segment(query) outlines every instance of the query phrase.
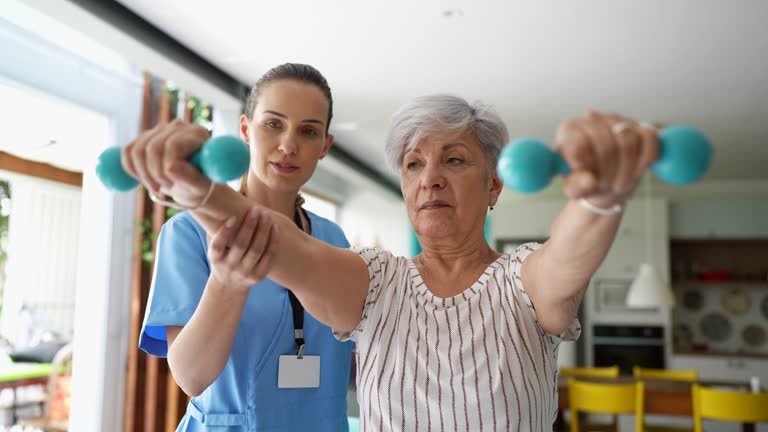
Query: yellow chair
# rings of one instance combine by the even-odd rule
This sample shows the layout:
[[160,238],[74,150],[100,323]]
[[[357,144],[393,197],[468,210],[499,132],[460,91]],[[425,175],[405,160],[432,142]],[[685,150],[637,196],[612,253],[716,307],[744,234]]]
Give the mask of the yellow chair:
[[[564,367],[560,369],[560,375],[564,377],[573,378],[618,378],[620,371],[618,365],[607,367]],[[612,423],[605,424],[603,423],[589,423],[585,422],[582,424],[582,428],[592,431],[616,431],[617,429],[616,417],[614,416]]]
[[754,393],[720,390],[704,387],[698,384],[693,384],[694,432],[702,432],[702,419],[747,423],[768,422],[768,392]]
[[645,368],[637,366],[633,366],[633,377],[640,379],[667,380],[693,382],[697,381],[697,370],[693,369],[687,370],[673,370],[649,368]]
[[[633,376],[638,379],[665,380],[687,382],[695,382],[697,379],[697,372],[695,369],[685,370],[673,370],[650,368],[646,368],[635,366],[633,368]],[[693,430],[690,426],[685,427],[661,425],[650,425],[646,424],[645,428],[645,432],[689,432]]]
[[568,385],[569,399],[569,408],[572,414],[570,428],[571,432],[579,432],[579,413],[620,414],[635,414],[635,431],[643,431],[643,408],[644,386],[641,381],[629,384],[619,384],[597,383],[578,381],[571,378]]
[[620,370],[618,366],[615,365],[610,367],[565,367],[560,369],[560,375],[564,377],[587,378],[618,378]]

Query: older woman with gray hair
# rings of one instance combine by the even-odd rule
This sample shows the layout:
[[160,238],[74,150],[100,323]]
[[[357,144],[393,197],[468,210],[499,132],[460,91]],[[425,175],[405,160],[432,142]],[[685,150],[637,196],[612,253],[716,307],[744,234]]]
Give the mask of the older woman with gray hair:
[[[564,192],[570,199],[552,225],[551,236],[544,244],[525,244],[510,254],[501,254],[489,247],[482,232],[487,212],[497,202],[503,186],[495,168],[502,147],[509,139],[503,120],[490,108],[480,104],[472,105],[457,96],[437,95],[417,98],[395,114],[386,144],[388,161],[400,173],[407,212],[423,251],[412,259],[374,248],[336,249],[301,232],[289,218],[267,211],[270,220],[257,226],[245,217],[252,206],[226,185],[219,185],[204,205],[197,206],[209,190],[210,182],[183,160],[203,143],[192,134],[154,144],[174,148],[175,160],[163,164],[174,184],[167,191],[193,208],[192,213],[218,240],[211,245],[212,253],[220,253],[237,238],[250,238],[268,264],[265,276],[292,291],[312,316],[335,329],[338,338],[357,341],[357,386],[363,431],[449,430],[551,430],[557,411],[557,354],[559,341],[578,337],[580,329],[576,314],[590,278],[609,250],[621,218],[621,210],[648,166],[656,159],[658,144],[655,132],[619,116],[594,113],[563,122],[556,133],[556,147],[574,171],[563,182]],[[306,354],[312,354],[309,340]]]

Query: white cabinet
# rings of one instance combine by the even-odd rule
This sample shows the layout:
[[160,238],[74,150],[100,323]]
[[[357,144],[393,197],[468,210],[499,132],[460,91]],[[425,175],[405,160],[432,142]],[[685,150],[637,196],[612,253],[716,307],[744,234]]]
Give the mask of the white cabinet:
[[540,201],[528,201],[510,202],[497,206],[490,215],[491,221],[490,232],[494,243],[490,246],[495,247],[496,240],[545,239],[549,237],[551,226],[557,216],[566,204],[566,200],[542,200]]
[[668,281],[669,253],[667,215],[667,201],[656,199],[649,200],[635,199],[628,204],[620,226],[613,244],[608,254],[595,275],[601,277],[624,278],[634,278],[641,263],[649,263],[653,265],[664,280]]
[[[655,199],[648,201],[641,199],[634,199],[628,204],[615,240],[606,258],[595,274],[603,277],[624,278],[633,278],[640,264],[649,261],[653,264],[662,276],[667,280],[669,261],[668,246],[667,201]],[[498,206],[491,214],[491,224],[490,231],[494,247],[497,240],[512,240],[545,239],[549,237],[551,226],[557,216],[566,204],[566,200],[542,200],[513,202]]]
[[768,386],[768,359],[739,357],[731,357],[711,355],[677,354],[672,354],[669,369],[697,369],[700,380],[727,381],[739,381],[748,382],[751,377],[758,376],[762,387]]
[[747,201],[729,200],[714,200],[712,201],[681,201],[670,204],[670,236],[680,238],[740,238],[763,237],[768,236],[768,200],[751,200]]

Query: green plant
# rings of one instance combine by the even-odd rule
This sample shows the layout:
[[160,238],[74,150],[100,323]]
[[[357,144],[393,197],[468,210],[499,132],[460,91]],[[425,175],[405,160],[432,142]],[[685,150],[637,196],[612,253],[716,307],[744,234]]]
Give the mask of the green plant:
[[[141,256],[143,262],[150,265],[153,263],[155,255],[154,247],[157,236],[154,232],[152,217],[148,216],[139,222],[137,228],[141,234],[141,239],[138,246]],[[191,110],[192,116],[192,123],[201,125],[211,131],[213,126],[212,119],[212,107],[208,104],[203,102],[198,98],[190,95],[187,99],[187,108]],[[181,93],[180,89],[173,83],[169,81],[163,89],[168,94],[169,108],[169,118],[175,118],[182,117],[178,110]],[[177,214],[180,210],[168,207],[166,210],[166,221]],[[146,193],[145,189],[141,186],[140,193]]]

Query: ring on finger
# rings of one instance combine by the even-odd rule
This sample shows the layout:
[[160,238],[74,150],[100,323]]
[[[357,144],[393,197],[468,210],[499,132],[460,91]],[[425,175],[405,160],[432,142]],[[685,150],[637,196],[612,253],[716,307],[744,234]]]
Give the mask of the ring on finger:
[[632,124],[628,122],[620,122],[612,125],[611,130],[614,135],[617,136],[624,132],[624,131],[629,130],[632,128]]

